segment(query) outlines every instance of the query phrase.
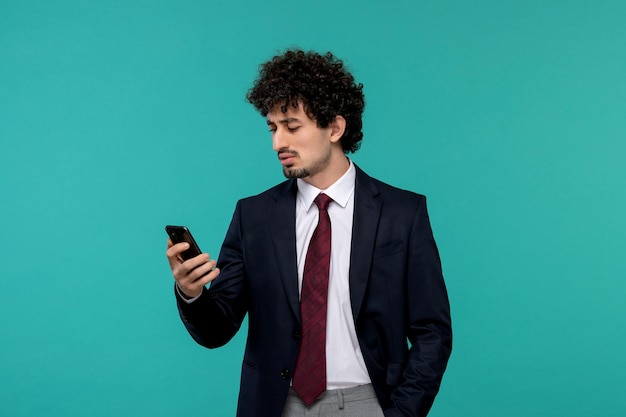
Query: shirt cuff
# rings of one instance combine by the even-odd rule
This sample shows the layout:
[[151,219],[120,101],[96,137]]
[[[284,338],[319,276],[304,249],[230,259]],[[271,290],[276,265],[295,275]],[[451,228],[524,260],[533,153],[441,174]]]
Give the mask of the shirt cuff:
[[190,304],[197,300],[199,297],[200,299],[201,294],[195,297],[190,298],[181,291],[178,285],[178,284],[175,285],[176,291],[179,296],[185,303]]

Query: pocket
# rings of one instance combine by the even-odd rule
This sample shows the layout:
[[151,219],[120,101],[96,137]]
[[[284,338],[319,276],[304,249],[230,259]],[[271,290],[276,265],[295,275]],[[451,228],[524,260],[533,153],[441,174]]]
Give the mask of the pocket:
[[387,368],[386,382],[388,385],[395,386],[400,384],[402,377],[404,369],[404,365],[398,364],[390,363]]
[[373,257],[373,259],[378,259],[398,253],[404,251],[404,246],[402,241],[398,240],[397,241],[387,242],[379,247],[375,247]]

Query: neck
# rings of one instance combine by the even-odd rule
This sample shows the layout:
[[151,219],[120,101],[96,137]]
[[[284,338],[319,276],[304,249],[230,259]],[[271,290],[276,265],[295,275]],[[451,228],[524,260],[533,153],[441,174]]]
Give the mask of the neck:
[[316,174],[301,179],[321,190],[327,189],[346,173],[350,167],[350,163],[346,155],[342,151],[340,155],[333,155],[329,164],[326,169]]

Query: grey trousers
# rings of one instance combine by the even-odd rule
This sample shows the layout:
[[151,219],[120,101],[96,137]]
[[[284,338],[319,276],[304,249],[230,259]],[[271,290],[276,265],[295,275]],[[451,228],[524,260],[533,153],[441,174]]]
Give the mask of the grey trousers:
[[290,389],[286,404],[281,417],[384,417],[383,411],[379,405],[375,394],[372,385],[368,384],[346,389],[342,389],[326,391],[317,401],[307,408],[293,389]]

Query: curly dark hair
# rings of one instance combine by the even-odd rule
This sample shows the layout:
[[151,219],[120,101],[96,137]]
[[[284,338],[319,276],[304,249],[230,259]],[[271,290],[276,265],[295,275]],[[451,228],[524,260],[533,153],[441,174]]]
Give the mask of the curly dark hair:
[[354,152],[359,149],[362,138],[362,115],[365,104],[362,84],[355,82],[354,78],[341,61],[330,52],[323,55],[313,51],[306,52],[298,49],[290,49],[261,65],[259,71],[259,75],[251,89],[247,93],[246,98],[264,117],[279,104],[285,113],[288,106],[298,107],[299,99],[303,102],[304,110],[321,128],[325,128],[340,114],[346,121],[346,129],[340,141],[345,153]]

